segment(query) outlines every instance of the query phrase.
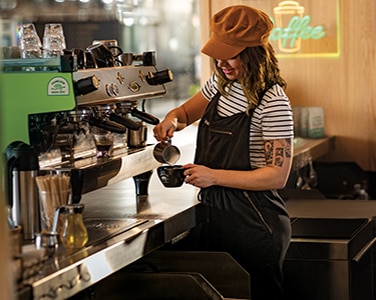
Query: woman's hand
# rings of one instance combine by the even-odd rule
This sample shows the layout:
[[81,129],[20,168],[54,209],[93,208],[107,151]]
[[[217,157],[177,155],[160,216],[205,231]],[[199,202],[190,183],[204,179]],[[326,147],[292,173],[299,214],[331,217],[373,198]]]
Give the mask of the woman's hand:
[[186,175],[185,182],[199,188],[205,188],[210,186],[215,185],[214,174],[215,170],[209,168],[202,165],[191,164],[182,165],[184,169],[186,169],[184,172],[185,177]]
[[174,131],[182,130],[187,126],[191,124],[201,118],[209,102],[203,96],[200,91],[192,97],[183,104],[176,108],[170,111],[160,123],[153,128],[154,136],[158,141],[164,141],[169,139],[173,137]]
[[177,128],[177,118],[171,117],[173,116],[169,117],[168,114],[163,121],[162,121],[157,125],[153,128],[154,137],[159,141],[165,141],[173,137],[174,132]]

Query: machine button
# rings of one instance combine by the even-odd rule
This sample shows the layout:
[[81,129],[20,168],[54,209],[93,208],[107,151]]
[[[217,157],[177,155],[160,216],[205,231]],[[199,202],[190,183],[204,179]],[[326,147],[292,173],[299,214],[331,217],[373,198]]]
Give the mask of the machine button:
[[171,70],[170,69],[166,69],[166,70],[155,72],[154,73],[150,72],[149,73],[146,77],[147,82],[151,85],[160,85],[165,83],[170,82],[173,80],[173,74]]
[[113,97],[118,97],[119,95],[119,88],[116,84],[112,83],[110,84],[106,84],[105,89],[108,96]]
[[95,75],[89,77],[81,79],[76,82],[75,83],[75,91],[77,95],[85,95],[90,93],[99,89],[100,85],[100,79]]
[[108,96],[112,97],[113,95],[113,89],[111,84],[106,84],[105,89]]
[[134,82],[130,82],[128,87],[131,91],[136,93],[137,92],[139,91],[141,87],[140,84],[136,83],[138,82],[132,81]]
[[114,82],[112,85],[111,83],[113,93],[113,97],[114,96],[118,97],[120,95],[119,88]]

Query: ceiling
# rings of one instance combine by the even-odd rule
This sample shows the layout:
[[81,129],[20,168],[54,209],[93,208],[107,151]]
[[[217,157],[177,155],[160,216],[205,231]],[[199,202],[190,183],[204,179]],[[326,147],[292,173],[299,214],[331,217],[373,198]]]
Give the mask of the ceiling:
[[0,12],[1,18],[15,18],[23,20],[38,21],[48,20],[63,21],[73,20],[77,21],[94,20],[94,21],[116,19],[116,15],[125,10],[131,12],[139,7],[145,1],[141,0],[0,0]]

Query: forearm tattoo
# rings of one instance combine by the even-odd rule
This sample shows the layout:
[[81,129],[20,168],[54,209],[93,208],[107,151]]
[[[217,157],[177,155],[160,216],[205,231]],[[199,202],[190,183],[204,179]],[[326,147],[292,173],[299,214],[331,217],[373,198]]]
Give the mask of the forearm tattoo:
[[282,139],[284,140],[279,140],[277,141],[273,140],[269,140],[265,142],[265,152],[266,164],[269,165],[275,164],[274,165],[282,167],[284,162],[285,158],[291,158],[291,140],[289,139]]

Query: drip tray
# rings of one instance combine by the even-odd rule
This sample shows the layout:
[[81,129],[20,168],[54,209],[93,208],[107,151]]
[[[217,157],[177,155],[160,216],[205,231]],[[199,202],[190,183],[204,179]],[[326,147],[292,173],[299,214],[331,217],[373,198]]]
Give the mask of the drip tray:
[[89,237],[88,245],[94,245],[104,241],[113,237],[119,234],[129,230],[144,223],[148,222],[148,220],[142,219],[135,219],[131,218],[121,219],[102,218],[98,219],[85,219],[84,223],[87,229]]

